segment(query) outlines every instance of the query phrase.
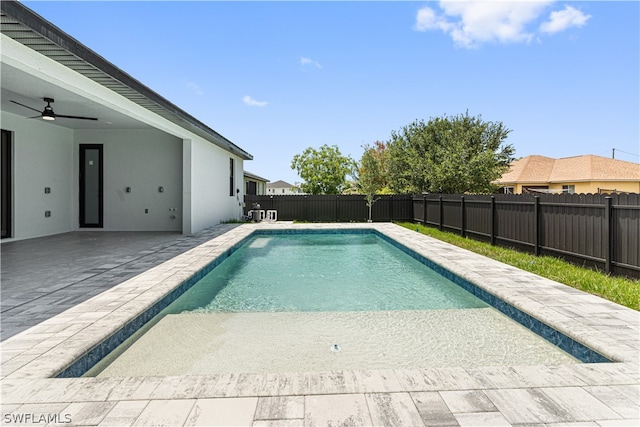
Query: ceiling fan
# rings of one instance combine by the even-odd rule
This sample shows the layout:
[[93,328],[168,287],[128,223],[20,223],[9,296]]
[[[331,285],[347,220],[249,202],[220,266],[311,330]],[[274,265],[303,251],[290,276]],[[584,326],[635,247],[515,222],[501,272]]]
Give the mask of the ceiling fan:
[[96,118],[91,117],[75,116],[57,114],[54,112],[50,104],[54,102],[53,98],[44,97],[43,99],[47,104],[42,111],[15,101],[11,100],[9,101],[21,106],[35,111],[41,114],[32,118],[40,117],[44,120],[51,121],[55,120],[57,118],[67,118],[71,119],[92,120],[99,120]]

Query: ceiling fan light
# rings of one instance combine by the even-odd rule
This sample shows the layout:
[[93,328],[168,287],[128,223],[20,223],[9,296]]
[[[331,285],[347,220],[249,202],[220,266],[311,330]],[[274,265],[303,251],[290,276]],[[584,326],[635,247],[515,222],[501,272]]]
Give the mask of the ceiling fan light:
[[42,112],[42,119],[45,120],[50,121],[54,121],[55,119],[55,115],[53,112],[46,109]]

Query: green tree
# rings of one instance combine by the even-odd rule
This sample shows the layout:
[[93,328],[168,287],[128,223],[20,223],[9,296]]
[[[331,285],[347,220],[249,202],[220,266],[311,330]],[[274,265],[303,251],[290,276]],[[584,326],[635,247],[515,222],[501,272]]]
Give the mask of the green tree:
[[305,181],[301,184],[301,188],[305,193],[314,194],[341,194],[343,190],[347,188],[347,175],[353,175],[356,166],[354,160],[347,156],[343,156],[340,152],[337,146],[329,146],[325,144],[317,150],[311,147],[307,148],[300,154],[296,154],[293,158],[291,164],[291,168],[297,170],[298,175]]
[[388,143],[388,173],[390,189],[398,193],[420,193],[424,192],[457,194],[464,193],[491,193],[497,187],[491,183],[508,170],[508,165],[513,158],[514,150],[513,145],[505,145],[504,142],[511,131],[500,122],[483,122],[481,116],[473,117],[467,113],[463,115],[433,118],[427,123],[421,120],[405,126],[398,132],[392,132],[391,139]]
[[365,195],[366,204],[369,209],[368,216],[368,220],[371,221],[373,204],[378,200],[375,196],[381,192],[385,187],[387,182],[386,169],[386,148],[384,142],[376,141],[373,146],[365,145],[363,154],[361,158],[358,170],[358,188],[360,193]]

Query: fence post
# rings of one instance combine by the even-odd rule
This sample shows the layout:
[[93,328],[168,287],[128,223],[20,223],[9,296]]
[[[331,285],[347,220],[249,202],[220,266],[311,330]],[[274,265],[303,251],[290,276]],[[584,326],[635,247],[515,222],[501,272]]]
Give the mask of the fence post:
[[534,255],[539,257],[540,253],[540,223],[539,225],[540,219],[540,203],[539,196],[535,195],[534,198]]
[[495,207],[496,205],[495,200],[495,196],[491,196],[491,212],[490,235],[490,241],[491,245],[495,245],[496,240],[495,231],[495,211],[496,211]]
[[612,257],[612,245],[613,241],[612,218],[612,197],[610,196],[605,197],[604,229],[605,255],[605,273],[611,273]]
[[442,196],[439,196],[439,230],[442,231],[443,229],[443,203]]
[[390,195],[389,198],[389,220],[387,221],[393,221],[393,195]]
[[465,229],[466,223],[465,225],[466,220],[465,211],[465,200],[464,196],[461,196],[461,235],[462,237],[466,237]]

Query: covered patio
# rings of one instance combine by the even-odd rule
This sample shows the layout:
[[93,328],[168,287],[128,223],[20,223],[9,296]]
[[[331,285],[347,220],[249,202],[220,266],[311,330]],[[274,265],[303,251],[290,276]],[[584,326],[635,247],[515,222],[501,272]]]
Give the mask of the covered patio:
[[8,242],[1,244],[1,275],[2,279],[1,300],[1,341],[8,338],[64,311],[90,298],[234,228],[238,224],[222,224],[204,230],[192,236],[183,235],[177,232],[123,232],[81,231],[19,241]]

